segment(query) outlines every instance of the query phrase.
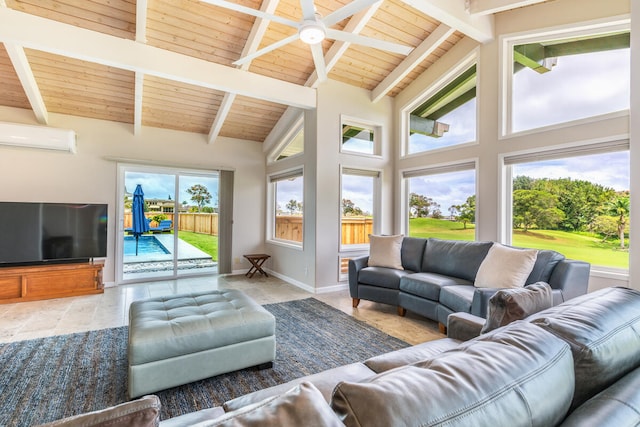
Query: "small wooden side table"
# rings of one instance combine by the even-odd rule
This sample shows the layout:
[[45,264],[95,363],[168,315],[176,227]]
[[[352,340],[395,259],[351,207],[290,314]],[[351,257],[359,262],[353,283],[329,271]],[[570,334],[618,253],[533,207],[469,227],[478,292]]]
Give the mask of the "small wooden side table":
[[266,277],[268,277],[267,273],[261,268],[265,261],[270,258],[270,255],[264,254],[246,254],[248,255],[243,255],[252,265],[248,272],[244,275],[252,278],[255,273],[258,272]]

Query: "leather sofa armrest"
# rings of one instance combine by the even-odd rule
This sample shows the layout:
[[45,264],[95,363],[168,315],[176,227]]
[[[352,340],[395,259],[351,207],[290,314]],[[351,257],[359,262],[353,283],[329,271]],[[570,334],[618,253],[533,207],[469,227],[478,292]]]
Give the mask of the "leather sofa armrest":
[[350,259],[348,265],[348,272],[349,282],[350,296],[353,298],[358,298],[358,272],[363,268],[367,267],[368,263],[369,255],[359,257]]
[[590,271],[590,263],[582,261],[565,259],[557,264],[553,271],[549,280],[549,284],[552,289],[556,289],[561,291],[563,300],[564,301],[587,293]]
[[471,314],[486,319],[488,310],[489,300],[500,288],[475,288],[471,306]]
[[461,312],[457,313],[449,314],[447,321],[447,336],[450,338],[462,341],[466,341],[479,336],[485,323],[485,319],[468,313]]

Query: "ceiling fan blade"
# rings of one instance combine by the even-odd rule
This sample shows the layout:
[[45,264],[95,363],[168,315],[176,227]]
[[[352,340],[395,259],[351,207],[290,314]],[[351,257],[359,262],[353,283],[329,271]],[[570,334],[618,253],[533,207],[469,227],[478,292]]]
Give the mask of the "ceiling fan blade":
[[327,27],[329,27],[370,6],[382,0],[355,0],[338,9],[326,16],[322,20]]
[[315,6],[312,0],[300,0],[300,2],[303,14],[303,19],[306,20],[314,20],[315,18],[315,11],[316,13]]
[[324,58],[324,54],[321,43],[314,44],[310,45],[311,50],[316,70],[317,77],[320,82],[327,81],[327,72],[325,63]]
[[299,37],[297,33],[292,35],[277,42],[267,46],[255,52],[245,56],[232,63],[235,65],[242,65],[260,56],[270,52],[281,47],[298,39]]
[[298,29],[299,23],[288,19],[267,13],[225,0],[199,0],[203,2],[235,11],[247,14],[258,18],[270,20],[285,25],[296,28]]
[[387,51],[404,55],[408,55],[414,48],[413,47],[364,36],[359,35],[352,33],[331,29],[326,29],[326,34],[328,38],[345,42],[352,43]]

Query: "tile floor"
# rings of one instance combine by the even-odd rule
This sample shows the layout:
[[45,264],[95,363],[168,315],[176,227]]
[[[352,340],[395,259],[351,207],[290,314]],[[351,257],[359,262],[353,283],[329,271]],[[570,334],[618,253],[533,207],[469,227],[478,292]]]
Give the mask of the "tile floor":
[[155,296],[224,288],[230,288],[242,290],[260,304],[267,304],[311,297],[318,299],[387,333],[411,344],[415,344],[443,337],[439,332],[436,323],[422,317],[409,313],[404,317],[397,316],[395,307],[363,300],[357,309],[351,308],[351,299],[347,290],[337,292],[318,294],[311,294],[279,279],[254,276],[251,280],[243,275],[221,276],[210,276],[124,285],[106,288],[104,294],[9,304],[0,304],[0,342],[8,342],[99,329],[128,325],[128,307],[132,301]]

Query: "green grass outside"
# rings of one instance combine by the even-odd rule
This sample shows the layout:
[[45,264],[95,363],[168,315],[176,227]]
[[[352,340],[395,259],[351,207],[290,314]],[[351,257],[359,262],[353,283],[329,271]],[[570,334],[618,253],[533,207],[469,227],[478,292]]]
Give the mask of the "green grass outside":
[[205,234],[202,234],[184,231],[179,231],[179,238],[197,248],[210,255],[214,261],[218,261],[218,237]]
[[[586,261],[594,265],[617,268],[628,269],[629,265],[628,251],[619,249],[619,243],[617,239],[602,243],[599,237],[586,233],[573,233],[556,230],[530,230],[525,233],[520,230],[514,230],[512,244],[515,246],[540,249],[551,249],[561,253],[567,258]],[[464,240],[471,241],[475,239],[475,235],[473,225],[467,225],[467,230],[463,229],[462,223],[452,221],[427,218],[415,218],[409,220],[409,235],[416,237],[434,237],[444,239]]]

